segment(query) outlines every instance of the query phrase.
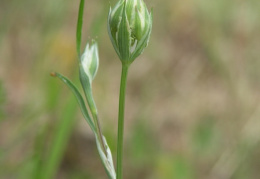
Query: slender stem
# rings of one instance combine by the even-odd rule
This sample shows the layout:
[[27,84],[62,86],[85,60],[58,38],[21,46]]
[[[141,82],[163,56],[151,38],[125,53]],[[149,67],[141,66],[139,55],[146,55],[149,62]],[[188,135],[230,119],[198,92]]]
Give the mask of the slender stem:
[[127,79],[128,65],[124,65],[123,63],[122,68],[121,79],[120,88],[119,105],[118,124],[118,130],[117,149],[117,179],[122,179],[123,174],[122,170],[123,152],[123,142],[124,124],[124,115],[125,101],[125,97],[126,83]]
[[98,115],[96,114],[95,113],[94,118],[95,124],[97,129],[98,139],[100,141],[102,149],[105,155],[107,156],[107,153],[104,141],[101,130],[101,126],[99,120],[98,119]]
[[93,98],[92,89],[91,85],[90,84],[87,88],[87,90],[85,92],[86,95],[88,100],[87,99],[92,115],[93,119],[96,129],[98,139],[101,145],[101,147],[105,155],[107,156],[107,153],[104,141],[101,130],[101,126],[98,118],[98,114],[95,102]]

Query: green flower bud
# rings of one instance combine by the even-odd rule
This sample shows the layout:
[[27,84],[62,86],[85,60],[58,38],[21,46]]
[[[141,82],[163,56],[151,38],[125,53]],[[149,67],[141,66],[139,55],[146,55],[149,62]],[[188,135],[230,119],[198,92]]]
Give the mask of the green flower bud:
[[90,84],[91,83],[96,75],[98,68],[99,64],[99,60],[98,51],[97,43],[94,42],[91,46],[88,43],[86,46],[84,53],[82,54],[80,62],[85,74],[89,80]]
[[143,0],[120,0],[110,12],[108,18],[108,32],[114,48],[118,55],[121,61],[124,63],[130,64],[141,54],[148,43],[152,28],[152,13],[149,12]]
[[97,114],[97,110],[92,93],[92,82],[96,75],[98,68],[99,64],[98,47],[96,42],[95,42],[91,45],[87,44],[84,52],[81,57],[79,67],[79,75],[81,83],[88,103],[92,114]]

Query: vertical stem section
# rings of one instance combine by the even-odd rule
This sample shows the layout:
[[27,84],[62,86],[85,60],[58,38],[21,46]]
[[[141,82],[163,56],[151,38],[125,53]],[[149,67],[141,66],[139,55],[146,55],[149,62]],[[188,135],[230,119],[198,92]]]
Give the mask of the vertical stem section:
[[[89,109],[90,108],[94,123],[96,128],[97,136],[103,151],[106,156],[107,156],[107,153],[103,137],[101,130],[101,126],[98,118],[98,114],[96,105],[94,100],[93,97],[91,84],[87,85],[89,86],[84,86],[86,87],[84,88],[88,90],[85,90],[86,98],[87,96],[87,101],[89,105]],[[82,84],[84,84],[83,82]]]
[[105,155],[107,156],[107,152],[104,141],[101,130],[101,126],[99,121],[98,116],[97,114],[94,114],[94,120],[97,130],[98,140],[100,141],[102,149]]
[[124,116],[125,100],[125,96],[127,77],[128,69],[128,65],[122,64],[122,69],[121,78],[120,89],[119,104],[118,123],[118,130],[117,149],[117,179],[122,179],[123,174],[122,170],[123,152],[123,143],[124,125]]

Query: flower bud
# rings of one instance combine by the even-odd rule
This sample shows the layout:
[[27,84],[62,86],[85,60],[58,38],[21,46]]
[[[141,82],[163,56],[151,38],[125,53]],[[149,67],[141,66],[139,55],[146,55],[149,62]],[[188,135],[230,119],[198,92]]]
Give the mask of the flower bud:
[[108,18],[108,32],[113,45],[121,61],[124,63],[130,64],[132,62],[141,54],[148,43],[152,27],[152,13],[149,13],[147,8],[143,0],[120,0],[110,12]]
[[97,114],[97,110],[92,93],[92,82],[96,75],[98,68],[99,64],[99,60],[97,43],[94,42],[92,45],[87,44],[84,52],[81,57],[79,67],[79,73],[80,81],[84,91],[87,101],[89,105],[90,111],[91,109],[92,114]]
[[84,52],[81,57],[81,61],[80,62],[82,67],[84,71],[86,76],[87,76],[90,83],[91,83],[95,76],[97,72],[99,64],[99,60],[98,51],[97,43],[94,42],[91,46],[88,43],[87,45]]

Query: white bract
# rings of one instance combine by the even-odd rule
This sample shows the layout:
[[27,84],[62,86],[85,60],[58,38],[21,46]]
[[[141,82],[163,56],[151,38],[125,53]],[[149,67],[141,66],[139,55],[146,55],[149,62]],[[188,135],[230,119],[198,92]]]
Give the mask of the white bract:
[[109,175],[110,179],[116,179],[116,175],[114,167],[113,160],[112,156],[111,151],[104,136],[103,135],[103,139],[106,149],[106,155],[102,150],[101,145],[98,141],[97,137],[96,136],[97,144],[98,152],[99,152],[102,162],[105,168],[108,175]]
[[91,83],[96,75],[98,68],[99,64],[99,60],[98,51],[97,43],[93,43],[91,46],[88,44],[87,44],[84,52],[81,57],[81,64],[83,69],[85,73],[89,79],[90,83]]

